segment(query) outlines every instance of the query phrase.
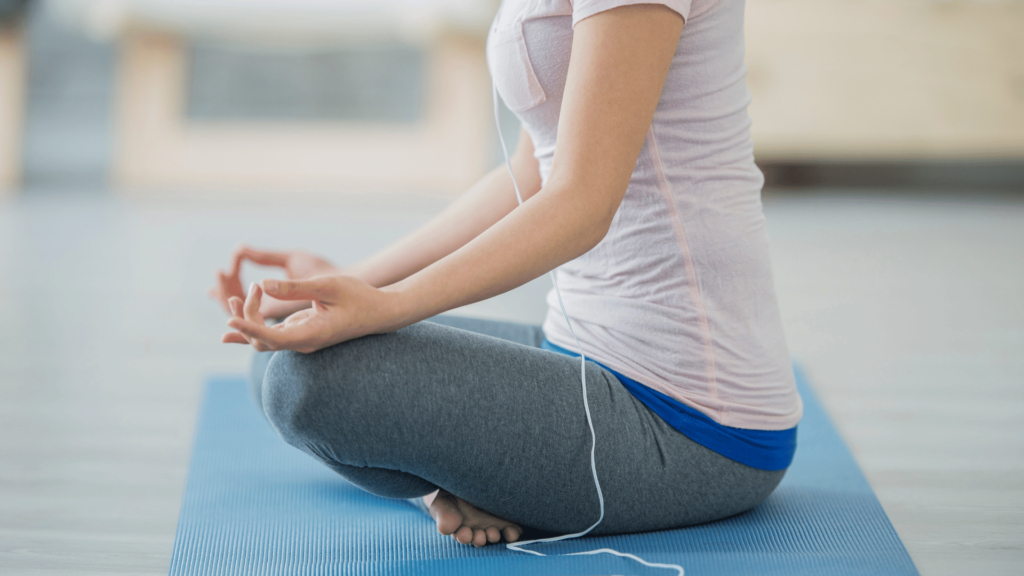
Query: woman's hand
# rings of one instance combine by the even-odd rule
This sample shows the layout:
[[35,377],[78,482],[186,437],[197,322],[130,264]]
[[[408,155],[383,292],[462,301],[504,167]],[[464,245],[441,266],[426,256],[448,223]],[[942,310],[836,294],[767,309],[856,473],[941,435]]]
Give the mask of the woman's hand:
[[[243,300],[246,296],[240,276],[242,264],[246,259],[260,265],[283,268],[289,279],[302,279],[320,275],[340,273],[340,271],[329,262],[315,255],[299,251],[276,252],[259,250],[242,245],[232,254],[232,268],[228,273],[218,269],[215,274],[216,284],[209,291],[209,295],[220,302],[228,313],[233,314],[228,302],[233,296]],[[310,301],[282,301],[272,297],[263,298],[259,312],[266,318],[280,319],[310,306]]]
[[[291,350],[308,353],[345,341],[373,333],[384,332],[401,327],[394,295],[375,288],[353,277],[337,276],[321,276],[306,280],[281,281],[268,279],[259,284],[253,283],[245,301],[235,295],[228,300],[232,315],[227,324],[237,332],[226,333],[221,340],[226,343],[250,344],[259,351]],[[282,323],[267,327],[261,312],[261,302],[265,294],[285,303],[299,301],[312,302],[312,306],[288,316]]]

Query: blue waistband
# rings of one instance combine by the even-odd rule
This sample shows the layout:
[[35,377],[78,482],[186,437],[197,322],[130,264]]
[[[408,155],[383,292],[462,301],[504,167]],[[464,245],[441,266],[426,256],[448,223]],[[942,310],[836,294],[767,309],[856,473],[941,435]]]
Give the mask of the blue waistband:
[[[706,415],[677,400],[637,382],[599,363],[594,362],[614,374],[627,390],[675,429],[692,440],[725,457],[754,468],[771,471],[784,469],[789,466],[795,453],[797,427],[779,431],[735,428],[719,424]],[[545,339],[541,345],[543,349],[575,357],[580,355],[553,344]]]

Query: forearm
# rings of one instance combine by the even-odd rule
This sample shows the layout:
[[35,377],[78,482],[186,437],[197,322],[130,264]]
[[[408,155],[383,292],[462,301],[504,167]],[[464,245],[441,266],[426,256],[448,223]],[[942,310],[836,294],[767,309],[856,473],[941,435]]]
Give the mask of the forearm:
[[[388,286],[418,272],[462,247],[510,213],[517,205],[513,183],[506,166],[502,165],[493,170],[430,222],[369,258],[345,270],[346,274],[352,275],[376,287]],[[516,178],[525,197],[532,195],[540,188],[540,178],[531,148],[529,158],[518,152],[512,163]]]
[[[390,332],[458,306],[487,298],[517,286],[589,250],[605,235],[621,196],[614,203],[595,201],[580,189],[559,188],[540,192],[483,233],[454,252],[405,279],[380,289],[349,275],[320,276],[304,280],[267,280],[252,286],[244,303],[240,298],[234,298],[229,326],[236,331],[224,334],[222,342],[250,343],[258,350],[294,350],[306,353],[368,334]],[[264,293],[284,301],[314,301],[313,307],[290,316],[280,324],[268,328],[258,312]]]
[[610,198],[603,202],[579,189],[565,188],[544,189],[490,228],[456,251],[419,272],[385,289],[392,297],[394,304],[388,312],[395,315],[385,328],[393,329],[410,324],[457,307],[489,298],[519,286],[590,250],[603,238],[607,231],[621,198]]

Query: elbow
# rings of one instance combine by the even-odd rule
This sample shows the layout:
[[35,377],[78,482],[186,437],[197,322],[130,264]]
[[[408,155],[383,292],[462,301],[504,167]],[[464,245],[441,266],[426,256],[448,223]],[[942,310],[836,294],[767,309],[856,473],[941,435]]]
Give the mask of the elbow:
[[583,198],[576,204],[579,208],[578,213],[585,215],[580,220],[580,225],[577,229],[577,238],[579,239],[578,256],[590,251],[595,247],[608,235],[622,198],[618,198],[615,202],[595,202],[592,196],[587,198]]
[[614,218],[616,211],[613,210],[608,213],[603,213],[593,220],[593,224],[588,226],[586,248],[584,253],[589,251],[595,247],[607,236]]
[[608,234],[625,193],[625,184],[622,189],[607,187],[571,185],[563,186],[555,185],[547,187],[557,199],[557,208],[573,215],[567,227],[572,231],[573,242],[576,247],[576,258],[597,246]]

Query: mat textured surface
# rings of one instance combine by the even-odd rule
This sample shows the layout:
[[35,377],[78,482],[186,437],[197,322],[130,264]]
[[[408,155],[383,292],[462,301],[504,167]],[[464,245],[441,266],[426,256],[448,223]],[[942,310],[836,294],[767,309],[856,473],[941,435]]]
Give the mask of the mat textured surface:
[[[191,464],[170,567],[170,575],[403,574],[435,575],[502,574],[672,574],[608,555],[577,557],[537,557],[507,550],[504,546],[466,547],[437,534],[432,520],[407,502],[377,498],[354,487],[317,462],[283,442],[252,405],[242,377],[210,379],[198,423]],[[749,513],[709,525],[637,535],[592,538],[533,547],[550,555],[607,547],[641,556],[649,562],[682,564],[688,576],[727,574],[787,575],[813,574],[882,576],[918,573],[865,478],[810,389],[797,374],[806,410],[799,429],[797,457],[781,485],[769,499]]]

